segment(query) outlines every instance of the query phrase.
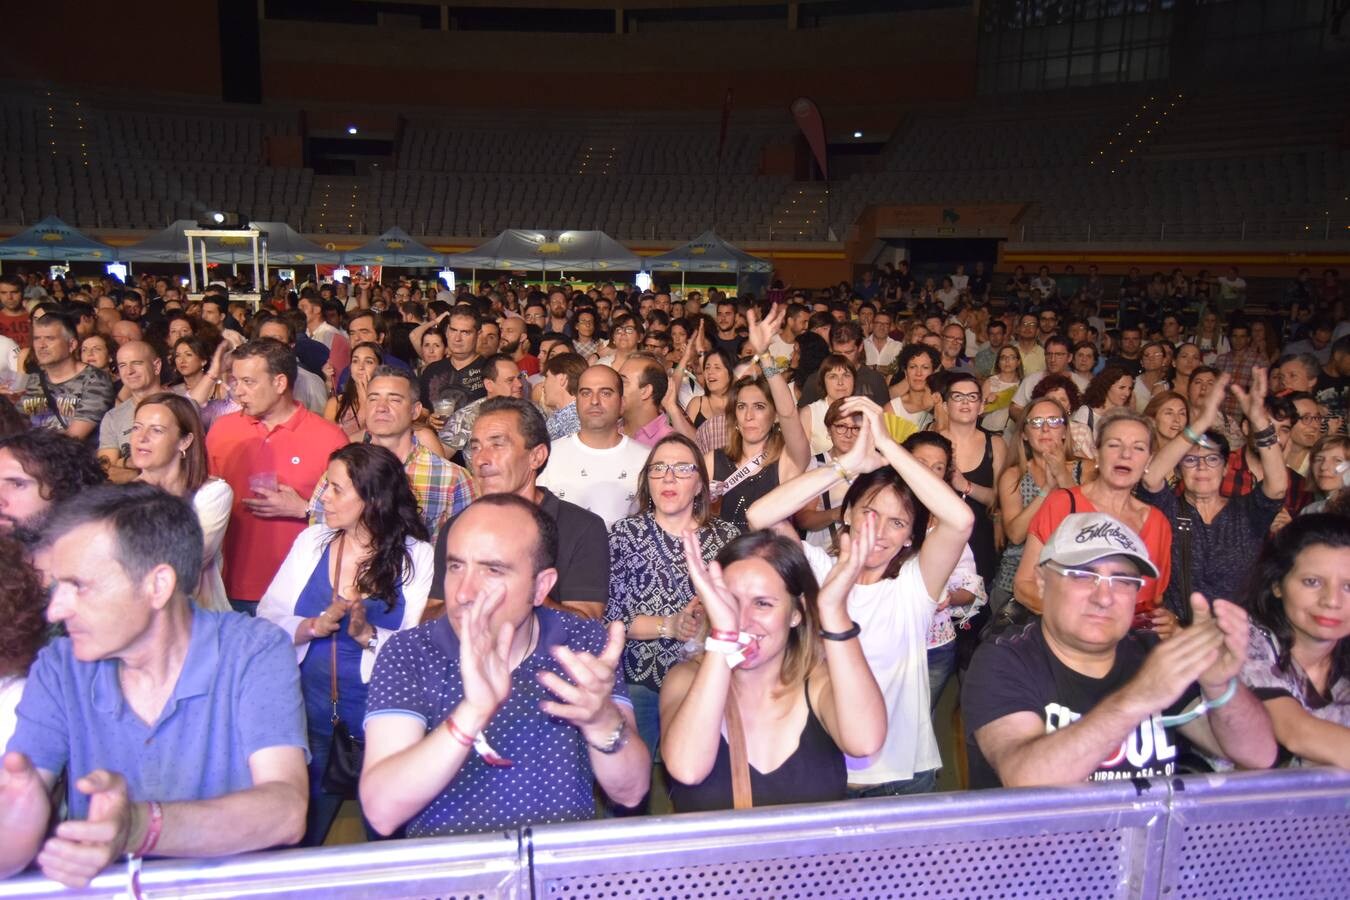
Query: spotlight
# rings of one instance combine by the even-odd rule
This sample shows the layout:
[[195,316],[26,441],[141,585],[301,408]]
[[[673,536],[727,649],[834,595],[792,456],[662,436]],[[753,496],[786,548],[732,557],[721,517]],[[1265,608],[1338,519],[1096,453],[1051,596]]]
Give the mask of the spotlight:
[[347,128],[347,133],[350,135],[355,135],[359,132],[357,126],[353,125],[349,125]]
[[243,229],[249,227],[249,221],[247,217],[239,213],[223,211],[212,211],[198,221],[200,227],[211,229]]
[[853,138],[858,139],[863,138],[863,132],[859,131],[853,131]]

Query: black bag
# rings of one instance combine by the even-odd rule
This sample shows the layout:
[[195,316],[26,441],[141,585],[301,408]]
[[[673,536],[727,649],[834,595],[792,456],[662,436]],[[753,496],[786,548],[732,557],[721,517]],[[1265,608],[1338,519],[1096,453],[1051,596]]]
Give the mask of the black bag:
[[[354,738],[338,714],[337,649],[338,636],[333,634],[331,646],[330,689],[332,734],[327,762],[321,781],[321,789],[326,793],[340,796],[346,799],[356,799],[364,755],[364,741]],[[339,538],[337,558],[333,583],[333,600],[338,599],[338,585],[339,581],[345,535]]]

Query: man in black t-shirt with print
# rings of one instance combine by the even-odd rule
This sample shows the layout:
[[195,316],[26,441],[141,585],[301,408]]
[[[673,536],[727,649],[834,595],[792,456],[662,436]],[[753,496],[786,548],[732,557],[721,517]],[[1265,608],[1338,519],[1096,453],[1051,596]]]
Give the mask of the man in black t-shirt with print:
[[1142,576],[1159,577],[1142,540],[1128,527],[1102,512],[1067,515],[1042,549],[1035,574],[1044,599],[1044,615],[1020,631],[978,648],[961,692],[972,787],[1048,785],[1172,775],[1191,744],[1244,768],[1266,768],[1276,761],[1277,748],[1270,720],[1258,699],[1236,679],[1246,658],[1248,631],[1247,613],[1233,603],[1191,595],[1194,623],[1161,643],[1150,633],[1130,630]]

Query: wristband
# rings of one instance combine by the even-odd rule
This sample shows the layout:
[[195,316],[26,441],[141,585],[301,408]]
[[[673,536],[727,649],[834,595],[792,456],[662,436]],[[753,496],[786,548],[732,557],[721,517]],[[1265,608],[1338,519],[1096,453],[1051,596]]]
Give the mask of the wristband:
[[162,805],[157,801],[148,801],[147,805],[149,817],[145,834],[140,846],[133,855],[137,857],[143,857],[154,850],[160,837],[163,823],[163,814]]
[[512,761],[498,754],[490,745],[482,731],[475,737],[462,730],[454,721],[452,715],[445,720],[446,729],[454,740],[466,747],[471,747],[486,763],[495,767],[509,767],[513,765]]
[[1188,425],[1183,428],[1182,434],[1192,443],[1207,449],[1218,449],[1216,444],[1204,435],[1197,433]]
[[831,641],[847,641],[859,636],[861,631],[861,627],[855,620],[847,631],[837,632],[829,632],[822,629],[819,632],[819,636],[823,639]]
[[712,631],[704,643],[705,651],[722,655],[729,668],[733,669],[754,656],[756,652],[752,636],[744,632]]
[[1238,679],[1235,677],[1230,679],[1227,688],[1221,696],[1213,700],[1206,700],[1202,697],[1201,702],[1189,710],[1173,716],[1160,716],[1159,721],[1163,727],[1175,727],[1186,724],[1205,715],[1212,710],[1218,709],[1230,702],[1237,692]]
[[471,735],[459,728],[453,719],[453,716],[448,716],[444,723],[446,730],[454,740],[467,748],[473,747],[475,740]]
[[669,630],[670,616],[661,616],[658,627],[658,637],[662,639],[669,638]]
[[855,476],[846,469],[838,460],[831,462],[832,467],[845,483],[852,484]]

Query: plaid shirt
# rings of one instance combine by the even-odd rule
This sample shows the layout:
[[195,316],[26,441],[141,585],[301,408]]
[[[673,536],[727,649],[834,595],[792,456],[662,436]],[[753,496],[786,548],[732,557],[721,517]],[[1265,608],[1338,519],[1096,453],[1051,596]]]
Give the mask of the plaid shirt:
[[[1244,450],[1240,449],[1229,454],[1220,490],[1221,496],[1228,498],[1245,495],[1255,490],[1259,483],[1248,464]],[[1288,470],[1289,485],[1282,505],[1292,516],[1298,514],[1312,499],[1307,480],[1294,471]]]
[[[412,491],[418,502],[422,517],[433,538],[447,520],[462,511],[479,496],[478,488],[467,470],[438,456],[419,442],[414,433],[412,437],[413,449],[403,462]],[[310,503],[310,524],[324,524],[325,518],[320,499],[328,483],[326,474],[317,484]]]
[[[1244,389],[1250,389],[1252,368],[1257,367],[1269,368],[1270,363],[1265,354],[1253,344],[1243,351],[1231,351],[1218,357],[1213,364],[1218,371],[1230,375],[1232,381]],[[1229,417],[1236,418],[1241,410],[1236,398],[1230,394],[1223,401],[1221,405],[1222,412]]]

